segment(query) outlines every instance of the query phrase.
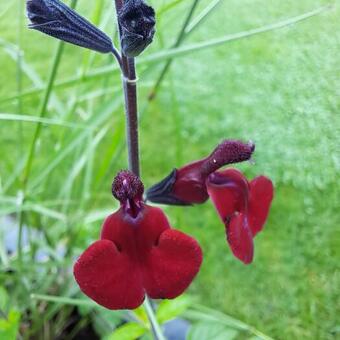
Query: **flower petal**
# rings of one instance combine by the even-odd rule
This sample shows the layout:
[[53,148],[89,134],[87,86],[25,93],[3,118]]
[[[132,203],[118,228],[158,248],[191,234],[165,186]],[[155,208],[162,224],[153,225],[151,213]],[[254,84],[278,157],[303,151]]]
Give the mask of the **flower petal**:
[[99,240],[92,244],[78,259],[74,267],[74,276],[82,291],[88,296],[99,304],[109,309],[115,310],[118,309],[133,309],[138,307],[144,300],[144,290],[142,285],[140,272],[138,267],[136,266],[136,262],[131,260],[130,254],[124,251],[119,251],[114,243],[108,240]]
[[248,182],[241,172],[235,169],[227,169],[221,172],[215,172],[209,176],[206,182],[208,193],[216,208],[224,224],[230,217],[236,211],[240,212],[245,210],[248,198]]
[[160,208],[145,205],[137,218],[132,218],[125,214],[123,209],[120,209],[116,212],[110,215],[104,222],[101,235],[101,239],[108,239],[115,243],[119,248],[124,249],[130,253],[138,252],[137,259],[140,260],[139,256],[143,255],[144,259],[145,254],[151,250],[153,246],[157,243],[162,232],[170,228],[169,223],[164,213]]
[[253,239],[252,233],[248,224],[247,216],[243,213],[236,213],[231,219],[229,223],[226,224],[226,228],[227,240],[234,255],[236,257],[246,264],[250,264],[253,259],[254,250]]
[[253,179],[250,183],[250,198],[248,216],[249,224],[251,228],[253,235],[254,236],[262,230],[268,216],[269,211],[273,197],[273,192],[274,190],[273,185],[270,179],[264,176],[260,176]]
[[176,171],[176,180],[173,186],[172,191],[173,195],[182,201],[186,202],[186,204],[200,204],[205,202],[208,198],[208,194],[206,189],[205,180],[201,173],[201,169],[204,162],[205,161],[201,160],[189,164]]
[[144,286],[149,296],[154,299],[165,298],[171,299],[176,297],[183,293],[190,284],[198,272],[202,261],[202,252],[200,247],[196,240],[181,232],[173,229],[168,229],[161,234],[158,244],[153,247],[145,261],[145,266],[143,272],[143,276]]
[[181,294],[190,284],[199,270],[202,260],[202,253],[199,244],[192,238],[183,233],[170,228],[169,222],[161,209],[145,205],[139,216],[135,219],[127,217],[122,209],[108,217],[104,224],[101,236],[102,239],[108,239],[114,242],[122,252],[126,251],[129,255],[130,259],[135,263],[141,277],[142,286],[152,298],[173,298]]

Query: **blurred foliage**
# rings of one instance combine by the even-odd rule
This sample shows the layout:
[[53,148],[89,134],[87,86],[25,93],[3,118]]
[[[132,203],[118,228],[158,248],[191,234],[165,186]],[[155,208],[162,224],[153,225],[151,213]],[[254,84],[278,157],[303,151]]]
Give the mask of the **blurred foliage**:
[[[229,338],[243,339],[255,334],[248,324],[277,339],[335,339],[339,334],[339,238],[337,233],[339,222],[339,193],[337,180],[339,172],[339,98],[340,12],[338,3],[317,15],[284,28],[189,53],[175,59],[160,88],[156,99],[150,103],[147,99],[166,61],[156,54],[173,46],[192,2],[175,0],[153,1],[159,19],[155,41],[140,60],[138,67],[140,91],[142,177],[147,187],[160,179],[174,167],[205,156],[223,138],[253,139],[256,143],[255,165],[245,164],[238,166],[250,177],[263,173],[275,181],[276,195],[270,217],[264,232],[256,238],[256,257],[253,265],[245,266],[233,258],[226,244],[224,230],[211,204],[186,209],[166,207],[172,225],[196,237],[202,245],[205,255],[202,270],[189,290],[189,296],[211,308],[207,310],[190,303],[190,314],[181,301],[161,303],[158,316],[163,321],[183,315],[194,323],[188,337],[195,340],[195,334],[211,334],[210,327],[229,334]],[[0,148],[1,152],[0,173],[0,275],[1,339],[14,338],[20,318],[20,333],[23,338],[70,339],[89,334],[112,337],[114,327],[124,327],[137,332],[134,318],[140,314],[125,315],[108,312],[90,305],[76,305],[66,299],[88,301],[80,292],[73,279],[71,268],[75,258],[98,236],[103,218],[118,206],[110,195],[110,186],[115,173],[126,166],[125,131],[120,78],[112,58],[65,45],[44,120],[39,119],[39,106],[47,83],[57,44],[55,40],[26,29],[23,1],[15,0],[0,3]],[[188,46],[294,17],[328,4],[327,0],[278,1],[252,0],[222,0],[195,28],[182,44]],[[78,10],[115,37],[112,1],[97,0],[92,2],[78,1]],[[23,201],[23,173],[34,131],[39,121],[43,123]],[[18,218],[21,214],[24,218],[21,262],[17,253]],[[198,18],[213,1],[201,0],[194,16]],[[31,293],[64,297],[60,300],[32,299]],[[243,321],[237,328],[226,314]],[[150,327],[142,316],[142,327]],[[131,323],[122,325],[121,319]]]

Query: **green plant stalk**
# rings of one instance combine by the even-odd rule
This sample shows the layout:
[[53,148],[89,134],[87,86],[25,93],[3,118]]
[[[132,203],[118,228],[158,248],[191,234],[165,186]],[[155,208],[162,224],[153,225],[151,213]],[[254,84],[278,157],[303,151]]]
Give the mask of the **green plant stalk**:
[[[41,105],[39,111],[39,118],[44,118],[50,97],[53,87],[54,82],[60,62],[64,47],[64,42],[59,42],[51,71],[48,82]],[[26,193],[27,185],[31,171],[34,158],[36,150],[36,145],[41,132],[42,126],[42,122],[39,122],[36,126],[33,137],[30,147],[26,164],[24,169],[24,173],[22,181],[22,195],[21,206],[26,202]],[[24,211],[21,210],[19,217],[19,229],[17,246],[19,263],[23,262],[22,261],[22,238],[24,219]]]
[[[176,41],[172,48],[176,48],[180,46],[186,35],[186,29],[190,22],[196,8],[200,0],[193,0],[193,2],[188,13],[186,18],[182,26]],[[148,97],[148,100],[151,101],[155,98],[156,94],[156,93],[162,82],[166,74],[170,68],[172,63],[173,59],[168,59],[161,72],[155,84]]]
[[[17,105],[17,113],[20,114],[22,113],[22,95],[21,97],[22,91],[22,53],[21,49],[22,43],[22,26],[23,20],[22,16],[23,10],[23,0],[18,0],[18,10],[19,14],[18,19],[17,45],[18,45],[17,54],[17,67],[16,74],[17,92],[18,96]],[[22,154],[22,143],[23,137],[22,126],[22,122],[19,122],[18,126],[19,142],[19,154]]]
[[[41,104],[39,110],[39,117],[44,118],[52,91],[60,63],[64,48],[64,42],[59,42],[53,62],[47,85]],[[22,197],[21,204],[24,204],[26,200],[26,193],[27,185],[31,171],[32,165],[34,158],[36,150],[36,145],[41,132],[42,123],[38,123],[36,127],[30,147],[28,156],[24,170],[23,178],[22,183]],[[22,239],[24,220],[24,213],[22,210],[19,215],[19,228],[17,244],[19,265],[21,265],[22,261]],[[76,6],[77,0],[72,0],[71,4],[71,8],[74,8]]]
[[154,334],[156,340],[166,340],[159,325],[153,310],[150,299],[146,295],[144,303],[144,307],[151,325],[152,330]]
[[[46,114],[47,108],[53,87],[59,65],[60,63],[64,48],[64,42],[59,42],[57,49],[49,78],[42,102],[40,106],[39,113],[39,118],[44,118]],[[23,188],[27,188],[26,187],[31,171],[32,165],[36,150],[36,145],[41,133],[42,125],[40,121],[36,127],[30,147],[23,178]]]
[[[16,74],[16,79],[18,99],[17,100],[17,113],[18,115],[22,114],[22,53],[21,49],[22,43],[22,24],[23,4],[22,0],[18,0],[18,10],[19,14],[18,19],[17,44],[18,45],[17,56],[17,60],[16,67],[17,65]],[[21,253],[22,235],[23,223],[21,222],[23,215],[22,210],[16,212],[19,222],[18,243],[18,247],[17,247],[20,260],[22,253]],[[22,123],[20,120],[18,123],[19,149],[19,155],[23,154],[22,153],[23,137],[22,127]]]

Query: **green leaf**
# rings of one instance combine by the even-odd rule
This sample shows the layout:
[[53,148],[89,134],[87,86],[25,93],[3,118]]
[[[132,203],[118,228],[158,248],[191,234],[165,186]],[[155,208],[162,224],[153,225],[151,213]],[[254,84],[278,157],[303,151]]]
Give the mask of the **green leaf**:
[[163,6],[159,9],[157,11],[157,16],[159,17],[163,15],[165,13],[172,9],[184,1],[182,0],[173,0],[173,1]]
[[208,17],[221,1],[222,0],[212,0],[197,16],[193,19],[187,27],[186,26],[185,33],[186,35],[191,33],[195,28],[199,26],[200,22],[201,23]]
[[31,294],[30,297],[34,300],[38,300],[57,303],[76,306],[87,306],[93,308],[104,308],[88,299],[76,299],[65,297],[48,295],[36,294]]
[[189,44],[181,47],[176,48],[172,48],[168,50],[164,50],[153,54],[143,58],[142,57],[138,64],[145,63],[151,63],[169,59],[186,55],[193,52],[217,46],[222,45],[226,43],[250,37],[259,34],[280,29],[284,27],[289,26],[304,20],[308,19],[321,13],[326,10],[330,9],[332,7],[328,6],[323,6],[316,9],[297,16],[292,17],[285,20],[279,21],[272,24],[265,25],[260,27],[232,34],[229,34],[219,38],[211,39],[201,42]]
[[238,332],[234,329],[227,327],[227,326],[217,322],[201,322],[196,324],[191,327],[188,335],[187,340],[202,340],[200,339],[209,340],[232,340],[237,336]]
[[86,125],[79,123],[71,123],[51,118],[45,118],[34,116],[21,114],[1,113],[0,114],[0,120],[9,121],[15,121],[31,123],[40,123],[46,125],[55,125],[69,128],[78,129],[89,129]]
[[98,334],[102,337],[106,337],[111,335],[113,330],[117,328],[118,326],[122,324],[122,320],[126,320],[126,317],[125,312],[121,311],[114,311],[105,309],[101,309],[92,314],[92,323],[97,334]]
[[0,339],[9,340],[15,340],[17,337],[19,326],[20,317],[20,313],[14,310],[11,310],[8,315],[7,319],[0,319]]
[[137,323],[131,322],[129,322],[120,327],[104,340],[133,340],[137,339],[142,336],[147,332],[147,328]]
[[192,321],[205,322],[212,323],[210,322],[222,324],[228,328],[243,331],[249,332],[249,333],[257,336],[261,339],[266,340],[273,340],[273,339],[250,325],[249,325],[226,314],[211,308],[206,307],[201,305],[194,304],[191,309],[185,312],[185,317]]
[[148,322],[148,317],[145,311],[145,310],[144,306],[140,306],[140,307],[134,310],[133,313],[137,318],[138,319],[142,321],[143,323],[147,324]]
[[154,339],[151,333],[149,332],[145,334],[138,340],[154,340]]
[[190,306],[191,304],[191,299],[186,296],[182,296],[173,300],[163,300],[160,304],[157,310],[157,314],[156,314],[158,322],[161,324],[167,321],[175,318],[179,316],[185,312]]
[[7,291],[3,288],[5,287],[0,286],[0,307],[1,311],[5,312],[7,310],[8,300],[8,296]]

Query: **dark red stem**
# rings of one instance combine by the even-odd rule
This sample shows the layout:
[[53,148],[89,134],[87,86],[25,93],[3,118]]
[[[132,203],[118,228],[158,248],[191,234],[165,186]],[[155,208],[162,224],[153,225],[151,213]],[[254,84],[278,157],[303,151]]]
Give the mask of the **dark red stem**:
[[[122,69],[123,85],[125,100],[126,126],[126,136],[128,152],[128,158],[129,170],[131,171],[139,177],[140,176],[139,155],[138,119],[137,92],[137,83],[135,67],[135,62],[134,58],[128,58],[122,52]],[[121,8],[123,4],[123,0],[115,0],[117,13]]]

